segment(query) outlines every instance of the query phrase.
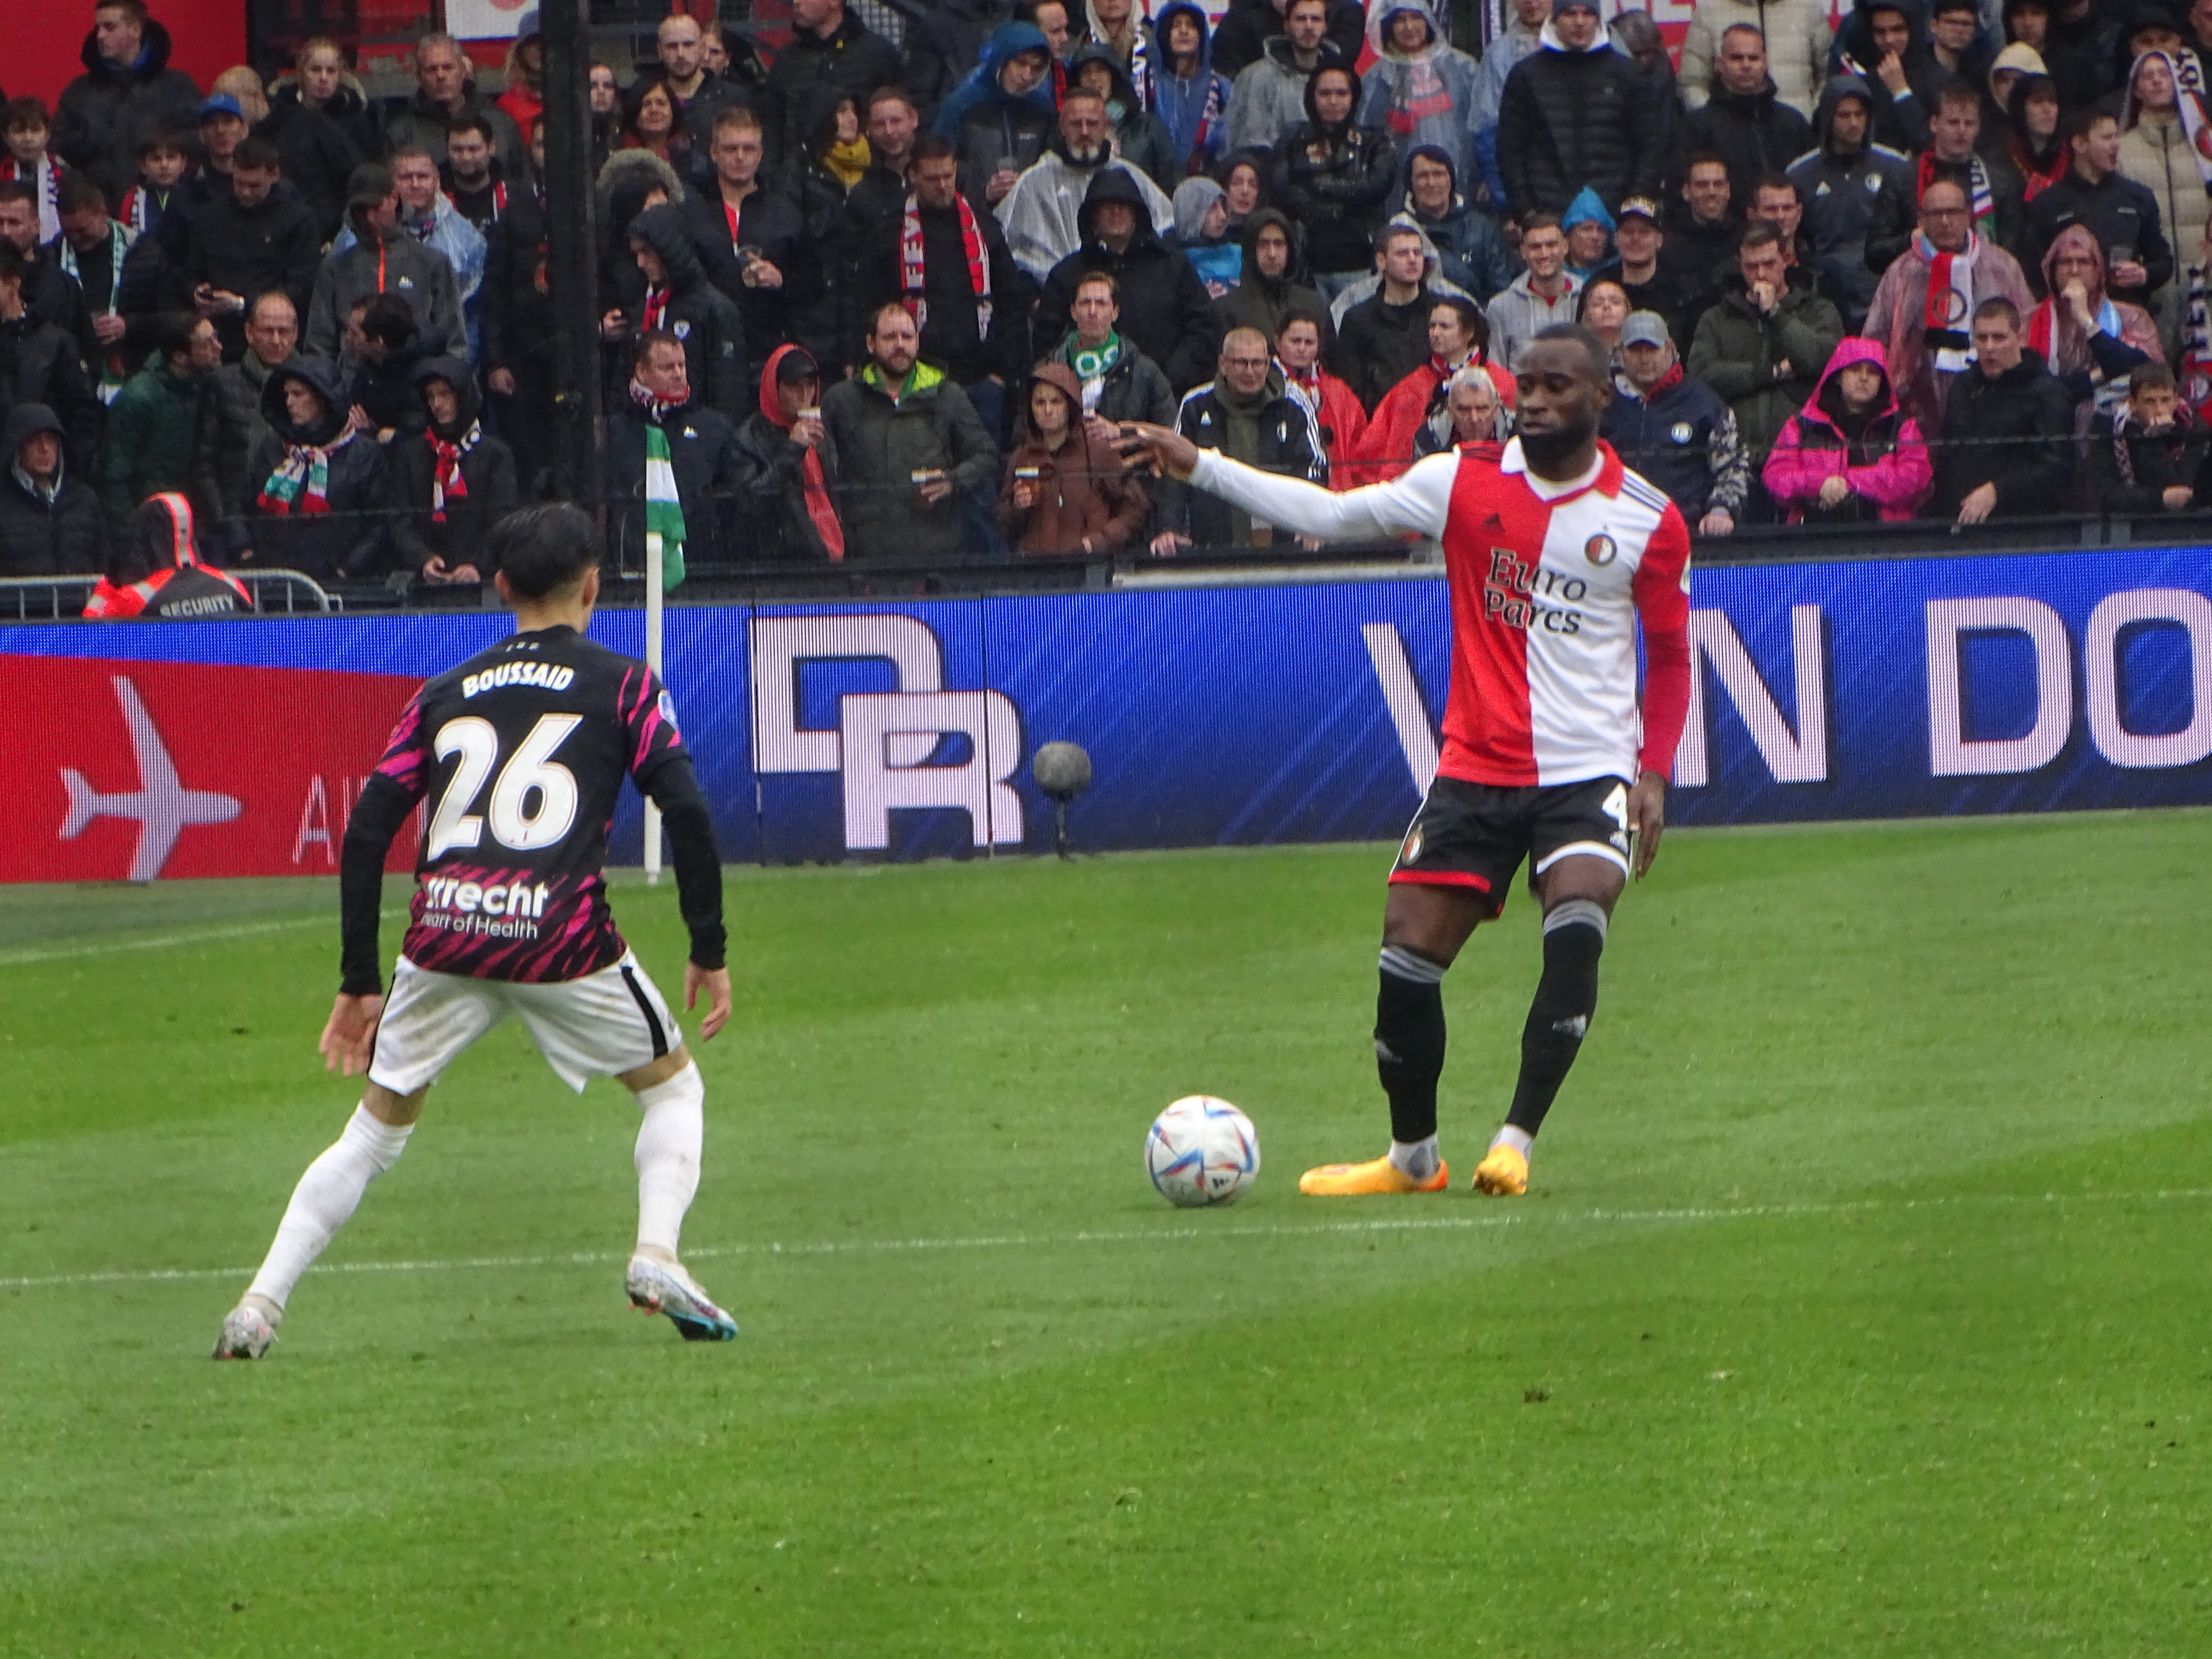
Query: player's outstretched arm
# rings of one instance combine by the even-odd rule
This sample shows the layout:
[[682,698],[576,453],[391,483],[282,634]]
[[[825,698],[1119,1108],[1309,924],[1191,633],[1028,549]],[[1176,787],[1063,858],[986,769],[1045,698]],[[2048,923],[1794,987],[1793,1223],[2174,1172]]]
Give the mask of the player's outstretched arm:
[[1167,477],[1186,481],[1268,523],[1321,539],[1381,538],[1411,533],[1437,538],[1443,532],[1458,462],[1455,452],[1425,459],[1396,480],[1340,493],[1307,481],[1263,471],[1197,447],[1175,430],[1146,422],[1124,422],[1117,446],[1126,458],[1147,464]]
[[367,1070],[383,1004],[379,939],[384,867],[392,842],[412,811],[419,790],[412,791],[380,770],[369,780],[348,820],[341,848],[341,988],[318,1046],[328,1070],[348,1077]]

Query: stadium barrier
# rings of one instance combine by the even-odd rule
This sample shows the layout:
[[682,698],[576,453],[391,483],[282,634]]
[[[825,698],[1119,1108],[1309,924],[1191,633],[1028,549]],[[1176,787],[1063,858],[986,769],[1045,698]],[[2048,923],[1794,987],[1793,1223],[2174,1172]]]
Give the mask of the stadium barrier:
[[[729,859],[785,862],[1042,852],[1052,846],[1051,810],[1027,765],[1044,742],[1073,739],[1093,757],[1097,781],[1070,816],[1081,850],[1395,838],[1436,767],[1448,657],[1448,592],[1435,572],[1406,568],[1390,577],[823,605],[737,605],[668,611],[667,676]],[[1698,687],[1668,811],[1676,824],[1846,819],[2212,803],[2212,564],[2203,548],[1701,567],[1692,586]],[[0,697],[17,786],[0,794],[0,878],[19,881],[329,872],[347,814],[414,685],[498,639],[506,619],[469,612],[203,623],[0,626]],[[594,631],[619,651],[641,651],[641,613],[604,611]],[[640,858],[640,811],[626,792],[613,842],[617,860]]]

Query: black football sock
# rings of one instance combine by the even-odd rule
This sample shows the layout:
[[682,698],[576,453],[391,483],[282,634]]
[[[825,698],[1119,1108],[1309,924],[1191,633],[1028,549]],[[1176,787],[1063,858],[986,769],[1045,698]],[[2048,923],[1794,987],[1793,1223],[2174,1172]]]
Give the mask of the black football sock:
[[1376,1023],[1374,1034],[1378,1074],[1390,1102],[1393,1141],[1410,1146],[1434,1138],[1437,1131],[1437,1091],[1445,1054],[1446,1030],[1441,990],[1445,967],[1401,946],[1387,945],[1382,949]]
[[1543,924],[1544,967],[1522,1036],[1521,1066],[1507,1124],[1534,1137],[1574,1062],[1596,1006],[1599,963],[1606,937],[1607,916],[1602,908],[1592,900],[1573,898],[1548,911]]

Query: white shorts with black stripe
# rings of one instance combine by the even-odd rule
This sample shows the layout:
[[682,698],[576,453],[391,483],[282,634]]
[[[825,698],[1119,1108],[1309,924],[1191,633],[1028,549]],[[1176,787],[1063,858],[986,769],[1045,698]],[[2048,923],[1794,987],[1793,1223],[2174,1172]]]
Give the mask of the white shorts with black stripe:
[[663,999],[632,951],[614,965],[577,980],[548,983],[525,983],[482,979],[423,969],[400,957],[377,1034],[368,1075],[371,1081],[399,1095],[411,1094],[433,1082],[461,1052],[510,1015],[521,1019],[551,1068],[579,1093],[591,1077],[620,1075],[662,1057],[681,1041],[680,1032]]

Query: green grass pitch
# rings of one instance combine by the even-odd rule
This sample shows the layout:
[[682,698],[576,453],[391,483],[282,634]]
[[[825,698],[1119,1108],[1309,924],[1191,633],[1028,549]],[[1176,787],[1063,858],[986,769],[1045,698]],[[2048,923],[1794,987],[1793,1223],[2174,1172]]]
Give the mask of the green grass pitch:
[[[212,1365],[204,1355],[304,1164],[337,1133],[357,1095],[313,1054],[336,979],[334,895],[321,883],[15,890],[0,906],[0,1655],[612,1656],[2188,1656],[2212,1642],[2212,1110],[2208,1110],[2203,812],[1671,836],[1653,879],[1623,902],[1591,1039],[1540,1147],[1530,1198],[1479,1201],[1463,1186],[1505,1099],[1538,953],[1528,900],[1476,938],[1448,983],[1447,1197],[1319,1203],[1295,1194],[1302,1166],[1380,1152],[1387,1127],[1368,1042],[1385,850],[1351,848],[730,874],[737,1018],[701,1055],[708,1084],[708,1166],[686,1255],[744,1328],[735,1346],[690,1346],[623,1304],[635,1111],[613,1084],[571,1097],[507,1026],[442,1082],[406,1155],[300,1290],[267,1364]],[[1170,1212],[1140,1173],[1142,1131],[1170,1097],[1203,1090],[1238,1101],[1259,1125],[1266,1165],[1242,1206]],[[624,879],[617,914],[664,987],[679,982],[674,894]]]

